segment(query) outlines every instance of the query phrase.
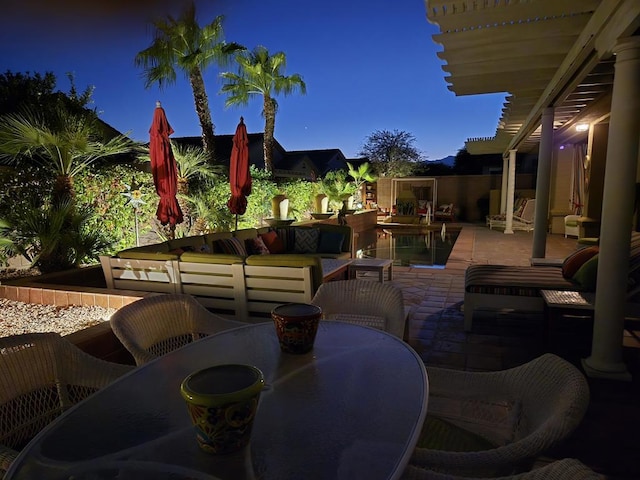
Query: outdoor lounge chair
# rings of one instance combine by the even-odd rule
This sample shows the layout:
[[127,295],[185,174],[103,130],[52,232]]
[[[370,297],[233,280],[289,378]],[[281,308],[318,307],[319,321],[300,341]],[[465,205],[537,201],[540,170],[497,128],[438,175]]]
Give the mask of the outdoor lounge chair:
[[56,333],[34,333],[17,335],[0,338],[0,449],[0,478],[2,478],[20,450],[41,430],[61,414],[71,407],[117,379],[135,367],[113,363],[98,359],[86,353]]
[[568,437],[580,424],[588,408],[590,396],[589,386],[583,374],[572,364],[556,355],[547,353],[522,365],[501,371],[487,372],[472,372],[426,366],[429,382],[429,408],[421,437],[410,461],[410,465],[450,475],[481,477],[508,475],[530,469],[534,459]]
[[[512,223],[513,230],[533,231],[534,225],[535,203],[535,199],[523,199],[521,204],[518,202],[514,208]],[[490,229],[497,228],[506,228],[506,215],[502,214],[500,215],[491,215],[486,217],[486,222]]]
[[338,320],[373,327],[390,333],[401,339],[404,339],[406,318],[402,293],[398,288],[386,283],[382,283],[359,280],[341,280],[322,284],[315,295],[311,303],[321,307],[323,312],[323,318],[329,320]]
[[159,294],[143,298],[119,309],[111,316],[110,325],[115,335],[134,358],[137,365],[141,365],[167,353],[203,337],[228,329],[246,325],[245,323],[229,320],[210,312],[193,297],[185,294]]
[[441,221],[447,221],[455,222],[455,212],[454,203],[444,204],[439,206],[437,210],[434,211],[434,220],[436,221],[440,220]]

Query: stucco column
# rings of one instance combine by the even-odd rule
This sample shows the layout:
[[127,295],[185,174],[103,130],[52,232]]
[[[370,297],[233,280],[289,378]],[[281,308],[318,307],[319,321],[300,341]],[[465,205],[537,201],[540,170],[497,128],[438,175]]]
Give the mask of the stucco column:
[[618,41],[615,50],[616,58],[604,182],[602,212],[592,348],[591,356],[582,361],[586,372],[590,376],[630,379],[626,366],[622,360],[622,350],[629,258],[630,236],[632,225],[635,195],[635,184],[640,138],[640,37],[629,37]]
[[517,150],[512,148],[509,152],[507,188],[506,209],[506,220],[504,234],[513,234],[513,215],[514,203],[515,181],[516,154]]
[[550,187],[551,168],[553,149],[553,133],[554,111],[553,107],[546,107],[542,114],[542,121],[541,140],[539,146],[539,150],[537,172],[533,238],[532,251],[532,258],[544,258],[546,251],[546,239],[548,227],[548,218]]
[[508,172],[509,165],[509,161],[507,157],[503,157],[502,181],[501,186],[500,214],[506,214],[507,194]]

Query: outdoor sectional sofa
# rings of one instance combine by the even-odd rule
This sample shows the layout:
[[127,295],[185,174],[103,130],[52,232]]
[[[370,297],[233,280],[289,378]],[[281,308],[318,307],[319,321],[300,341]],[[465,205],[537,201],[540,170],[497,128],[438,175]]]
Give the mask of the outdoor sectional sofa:
[[127,249],[112,256],[101,256],[100,260],[108,288],[163,293],[180,293],[191,294],[204,306],[223,315],[244,320],[265,320],[274,306],[289,302],[310,302],[323,279],[322,258],[350,258],[353,239],[352,227],[328,224],[309,224],[279,228],[244,229],[233,232],[220,232],[171,240],[160,243]]
[[[540,290],[557,290],[595,292],[598,255],[598,246],[592,246],[580,249],[567,257],[561,265],[556,266],[550,265],[525,267],[481,264],[469,266],[465,273],[464,316],[464,331],[471,331],[474,311],[481,309],[510,309],[518,311],[543,311],[544,303]],[[637,301],[635,297],[640,290],[640,233],[632,232],[631,239],[628,276],[629,275],[627,298],[630,305]]]

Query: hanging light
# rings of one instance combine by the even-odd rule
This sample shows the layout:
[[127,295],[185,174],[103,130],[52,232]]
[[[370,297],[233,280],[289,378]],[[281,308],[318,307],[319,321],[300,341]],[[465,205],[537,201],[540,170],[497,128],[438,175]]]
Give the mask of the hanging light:
[[580,124],[576,124],[575,128],[577,132],[584,132],[589,130],[589,124],[585,123],[578,123]]

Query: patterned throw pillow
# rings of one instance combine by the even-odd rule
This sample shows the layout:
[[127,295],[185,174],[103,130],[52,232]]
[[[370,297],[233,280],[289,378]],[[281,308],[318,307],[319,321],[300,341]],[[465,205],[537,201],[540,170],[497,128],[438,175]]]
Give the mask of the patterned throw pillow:
[[271,253],[266,245],[263,240],[261,236],[257,236],[259,237],[247,239],[245,242],[245,246],[247,247],[247,253],[254,255],[262,255]]
[[295,235],[295,240],[294,253],[316,253],[318,249],[319,237],[319,229],[315,228],[297,228]]
[[271,231],[259,235],[263,242],[271,254],[284,253],[285,251],[285,247],[283,242],[279,236],[276,231]]
[[599,246],[592,246],[580,249],[568,256],[564,261],[562,265],[562,273],[564,278],[568,279],[572,279],[577,272],[585,263],[599,252]]
[[221,249],[223,253],[243,256],[247,257],[247,252],[243,242],[235,237],[231,237],[233,238],[220,239],[216,241],[217,246]]

